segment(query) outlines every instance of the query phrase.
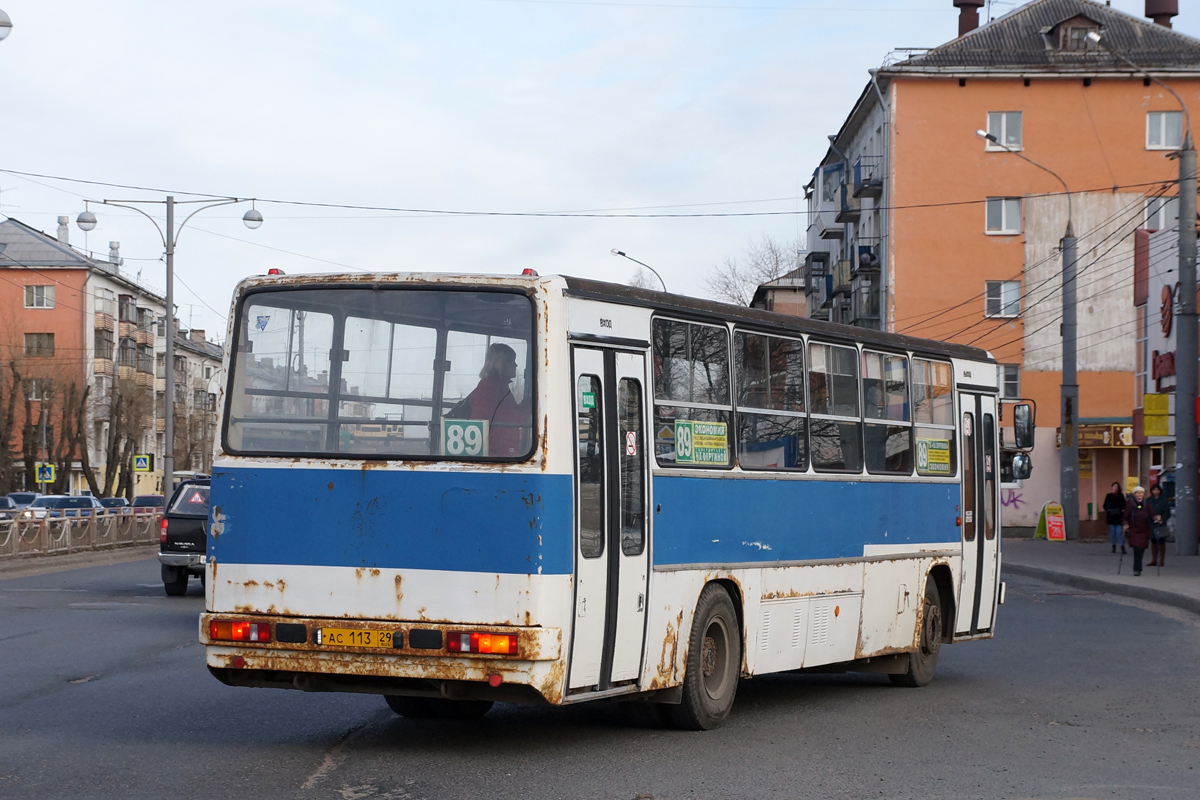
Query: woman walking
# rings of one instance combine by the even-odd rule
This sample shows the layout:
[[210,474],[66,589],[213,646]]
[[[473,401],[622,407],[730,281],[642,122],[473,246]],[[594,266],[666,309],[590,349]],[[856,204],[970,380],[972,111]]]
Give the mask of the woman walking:
[[1112,490],[1105,498],[1103,505],[1109,530],[1113,553],[1116,553],[1118,544],[1121,548],[1121,553],[1126,553],[1125,545],[1122,539],[1123,517],[1125,506],[1127,501],[1119,483],[1115,482],[1112,485]]
[[1133,576],[1141,576],[1143,555],[1150,541],[1153,518],[1153,514],[1147,501],[1144,487],[1136,486],[1133,490],[1131,500],[1126,503],[1123,524],[1126,541],[1133,551]]
[[1169,534],[1169,530],[1166,524],[1171,515],[1171,509],[1169,500],[1162,492],[1161,484],[1156,483],[1150,490],[1151,495],[1147,502],[1152,513],[1153,524],[1151,531],[1151,560],[1147,566],[1165,566],[1165,559],[1166,541]]

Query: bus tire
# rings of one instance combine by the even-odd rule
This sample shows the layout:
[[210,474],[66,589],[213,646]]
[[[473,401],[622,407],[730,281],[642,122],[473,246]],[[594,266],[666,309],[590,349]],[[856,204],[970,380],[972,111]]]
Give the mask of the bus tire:
[[709,583],[701,592],[692,624],[688,647],[681,703],[662,706],[673,727],[684,730],[709,730],[719,727],[729,714],[734,702],[742,661],[741,638],[737,614],[729,594],[719,584]]
[[184,569],[166,566],[162,566],[161,571],[164,587],[165,594],[169,596],[181,596],[186,595],[188,584],[188,574],[185,567]]
[[390,708],[398,715],[416,719],[452,719],[463,720],[478,719],[486,715],[493,705],[492,701],[465,700],[460,701],[438,698],[385,695],[385,700]]
[[888,675],[893,685],[914,688],[928,685],[933,679],[937,664],[942,635],[942,609],[939,592],[935,582],[931,577],[926,580],[918,650],[908,654],[908,668],[906,672]]

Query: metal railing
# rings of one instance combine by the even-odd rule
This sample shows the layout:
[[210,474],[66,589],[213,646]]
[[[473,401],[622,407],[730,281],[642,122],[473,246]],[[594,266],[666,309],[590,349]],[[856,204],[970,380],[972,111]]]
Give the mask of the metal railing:
[[161,514],[157,511],[150,513],[105,513],[89,517],[62,517],[24,520],[20,519],[0,521],[0,559],[40,555],[56,555],[84,551],[94,551],[157,542]]

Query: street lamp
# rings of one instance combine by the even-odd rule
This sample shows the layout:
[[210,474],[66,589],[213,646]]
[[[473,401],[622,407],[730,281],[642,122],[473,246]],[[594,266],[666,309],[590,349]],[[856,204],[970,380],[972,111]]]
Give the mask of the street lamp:
[[1031,164],[1054,177],[1063,187],[1068,203],[1068,218],[1065,232],[1060,243],[1063,256],[1062,283],[1062,359],[1060,399],[1060,492],[1063,509],[1066,537],[1071,540],[1077,539],[1079,534],[1079,495],[1077,421],[1079,415],[1077,373],[1077,280],[1077,241],[1073,231],[1073,214],[1071,194],[1066,182],[1054,171],[1000,142],[996,136],[983,130],[977,130],[976,135]]
[[[131,210],[143,215],[152,222],[159,233],[165,250],[166,268],[166,296],[164,374],[164,492],[170,492],[174,471],[174,355],[175,351],[174,296],[174,253],[178,234],[197,213],[211,208],[245,202],[247,198],[210,198],[177,202],[173,196],[167,196],[164,201],[126,200],[85,201],[85,210],[79,214],[76,221],[79,228],[85,232],[93,230],[99,224],[96,216],[87,205],[92,202]],[[165,232],[154,217],[135,206],[144,204],[166,205]],[[253,206],[243,216],[243,222],[251,231],[263,225],[262,214]],[[201,204],[191,212],[176,229],[174,219],[177,205]]]
[[1196,168],[1197,160],[1190,128],[1190,116],[1187,106],[1176,91],[1143,68],[1106,44],[1099,33],[1091,31],[1086,38],[1169,92],[1180,105],[1186,123],[1179,152],[1178,207],[1179,306],[1176,316],[1176,401],[1175,408],[1176,462],[1175,467],[1176,505],[1175,509],[1177,554],[1194,556],[1198,554],[1198,485],[1197,396],[1200,353],[1196,301],[1196,203],[1197,197]]
[[0,9],[0,41],[4,40],[11,32],[13,26],[10,18],[7,13]]
[[668,292],[665,282],[657,272],[647,264],[629,256],[624,252],[614,248],[609,251],[614,255],[625,258],[644,267],[652,272],[659,280],[663,287],[664,292]]

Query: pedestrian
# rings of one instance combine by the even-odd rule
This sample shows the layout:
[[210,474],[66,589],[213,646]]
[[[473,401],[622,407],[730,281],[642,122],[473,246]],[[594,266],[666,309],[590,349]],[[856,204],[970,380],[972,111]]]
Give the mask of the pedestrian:
[[1131,499],[1126,503],[1123,521],[1125,540],[1133,551],[1133,576],[1141,576],[1143,555],[1150,541],[1153,515],[1147,500],[1144,487],[1136,486],[1133,490]]
[[1106,516],[1113,553],[1117,553],[1117,547],[1120,546],[1123,554],[1127,551],[1122,537],[1123,529],[1123,515],[1127,500],[1119,483],[1114,482],[1110,493],[1106,495],[1103,505]]
[[1153,524],[1151,531],[1151,560],[1147,566],[1165,566],[1165,559],[1166,541],[1169,534],[1169,530],[1166,524],[1171,515],[1171,509],[1169,500],[1162,492],[1161,484],[1157,483],[1151,487],[1148,503],[1152,513]]

